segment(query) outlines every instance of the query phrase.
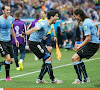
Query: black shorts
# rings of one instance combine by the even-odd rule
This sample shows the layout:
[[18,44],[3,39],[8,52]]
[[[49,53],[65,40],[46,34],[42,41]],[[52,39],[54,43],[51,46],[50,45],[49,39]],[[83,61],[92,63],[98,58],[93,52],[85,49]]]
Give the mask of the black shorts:
[[89,43],[82,47],[77,53],[80,57],[81,59],[84,58],[88,59],[94,55],[97,51],[99,48],[99,44],[95,43],[93,43],[89,42]]
[[7,56],[5,55],[10,54],[10,57],[13,58],[13,51],[11,41],[7,42],[0,41],[0,52],[2,57]]
[[[29,41],[29,47],[32,52],[40,59],[45,57],[45,55],[49,54],[48,50],[47,49],[43,43],[41,42],[39,42]],[[47,58],[50,57],[49,55]]]

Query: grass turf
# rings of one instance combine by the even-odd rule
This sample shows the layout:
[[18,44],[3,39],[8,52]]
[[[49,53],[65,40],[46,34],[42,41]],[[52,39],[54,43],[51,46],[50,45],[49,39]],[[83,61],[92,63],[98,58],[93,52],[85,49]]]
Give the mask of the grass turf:
[[[61,60],[58,60],[56,57],[56,51],[54,48],[52,51],[53,64],[52,62],[53,67],[57,67],[59,68],[55,68],[54,71],[54,76],[58,79],[62,80],[64,83],[58,85],[56,84],[50,84],[52,83],[44,84],[36,84],[35,82],[39,74],[39,71],[41,68],[43,62],[41,61],[43,60],[34,61],[34,57],[33,53],[26,53],[25,59],[23,63],[24,69],[21,71],[16,71],[15,63],[14,62],[11,66],[10,75],[11,77],[16,76],[18,76],[19,77],[15,77],[11,79],[14,81],[8,82],[4,80],[0,81],[0,88],[100,88],[100,66],[99,59],[95,59],[100,57],[100,50],[98,50],[98,52],[90,59],[94,59],[93,61],[91,61],[85,62],[86,67],[88,75],[91,80],[91,82],[90,83],[86,83],[78,85],[73,85],[72,83],[77,77],[77,76],[73,67],[73,65],[68,65],[66,64],[71,64],[72,62],[71,58],[75,52],[71,50],[60,49],[62,54],[62,56]],[[5,77],[5,70],[3,65],[2,67],[2,72],[0,74],[0,79],[6,78]],[[47,82],[51,82],[50,81],[48,74],[48,72],[44,77],[44,78]],[[0,57],[0,61],[4,60],[5,59]],[[34,72],[36,73],[29,74],[27,73],[31,73],[29,72]],[[83,61],[88,61],[85,59],[83,59]],[[66,66],[62,66],[63,65],[67,65]],[[59,67],[57,66],[61,66],[63,67]],[[23,74],[27,74],[26,75],[22,75]],[[19,76],[17,75],[21,75],[23,76]],[[38,71],[38,72],[36,72],[34,71]]]

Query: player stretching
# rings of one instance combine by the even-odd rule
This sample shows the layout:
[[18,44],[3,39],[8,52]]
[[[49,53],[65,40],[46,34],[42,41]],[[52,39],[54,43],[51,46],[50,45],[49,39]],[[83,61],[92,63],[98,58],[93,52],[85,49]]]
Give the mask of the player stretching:
[[[97,51],[99,47],[99,38],[97,33],[97,29],[92,20],[88,18],[85,14],[81,9],[77,9],[76,11],[75,9],[73,16],[74,14],[74,17],[77,21],[78,23],[83,22],[84,36],[86,36],[85,41],[84,39],[83,43],[79,44],[75,44],[74,48],[73,50],[75,51],[80,50],[75,54],[73,55],[72,60],[74,67],[75,70],[77,74],[78,78],[79,79],[77,79],[71,84],[78,84],[86,82],[90,82],[90,79],[88,77],[85,66],[84,61],[83,63],[82,58],[86,58],[88,59],[94,55]],[[82,72],[84,77],[82,81],[81,71]]]

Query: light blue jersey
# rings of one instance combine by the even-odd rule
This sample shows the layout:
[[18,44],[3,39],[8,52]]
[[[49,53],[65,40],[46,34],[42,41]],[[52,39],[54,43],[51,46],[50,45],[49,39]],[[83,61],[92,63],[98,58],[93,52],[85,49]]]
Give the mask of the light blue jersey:
[[2,41],[7,42],[11,40],[10,37],[11,26],[13,22],[13,17],[9,16],[8,17],[7,19],[6,19],[1,16],[0,17],[0,41]]
[[39,28],[37,29],[39,30],[35,32],[30,35],[29,40],[32,41],[41,42],[42,40],[47,34],[50,28],[49,24],[47,20],[43,20],[41,21],[37,23],[36,23],[35,27]]
[[83,25],[84,32],[85,36],[90,35],[91,35],[91,39],[90,42],[95,43],[99,43],[99,39],[97,31],[97,29],[94,23],[91,19],[88,18],[84,20]]

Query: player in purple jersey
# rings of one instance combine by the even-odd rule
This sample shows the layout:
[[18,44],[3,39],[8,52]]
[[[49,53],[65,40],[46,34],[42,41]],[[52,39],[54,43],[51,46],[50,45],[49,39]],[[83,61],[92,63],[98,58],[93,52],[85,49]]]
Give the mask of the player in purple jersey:
[[[27,28],[27,30],[28,30],[34,27],[35,25],[38,21],[40,17],[39,14],[36,14],[36,19],[32,22],[31,22]],[[38,58],[34,53],[35,61],[39,60],[38,59]]]
[[[19,43],[19,47],[16,47],[16,44],[14,39],[12,36],[12,41],[14,53],[14,57],[17,69],[16,67],[16,70],[23,70],[23,66],[22,63],[25,57],[25,43],[24,39],[17,35],[21,34],[21,33],[26,31],[26,27],[25,22],[20,20],[20,13],[21,12],[17,11],[14,13],[15,19],[13,23],[13,27],[15,34],[16,37]],[[18,63],[18,48],[20,51],[20,60]]]
[[0,17],[0,52],[2,57],[4,57],[5,61],[1,62],[0,63],[0,68],[1,66],[1,65],[5,65],[6,77],[6,81],[11,81],[10,74],[9,76],[10,70],[10,63],[11,65],[14,61],[13,55],[13,51],[12,46],[10,41],[11,41],[10,37],[10,33],[11,33],[15,40],[17,48],[18,46],[19,48],[19,43],[16,38],[15,35],[13,28],[11,28],[11,26],[13,22],[13,17],[10,16],[10,6],[5,5],[5,6],[2,7],[2,11],[3,13]]

